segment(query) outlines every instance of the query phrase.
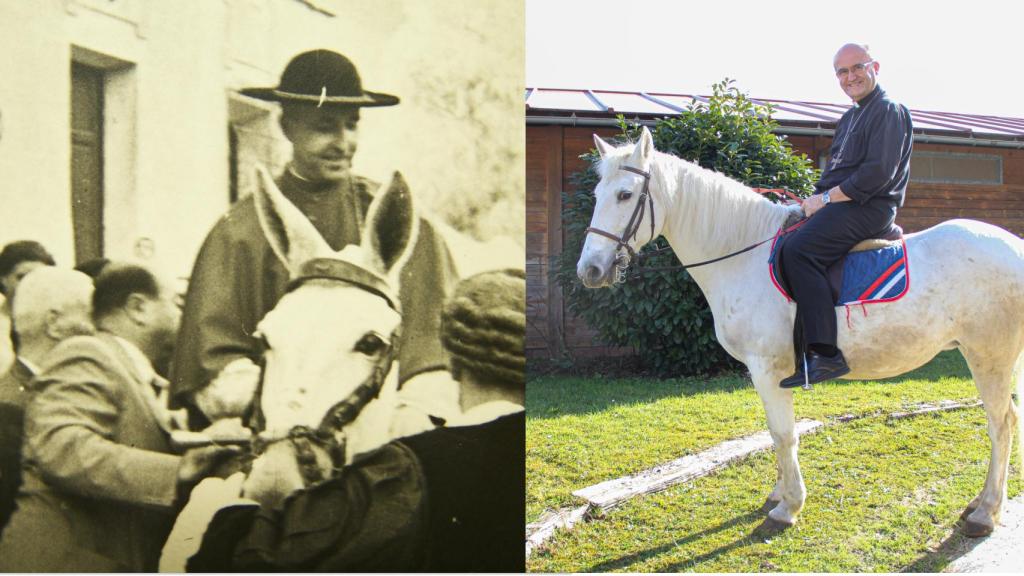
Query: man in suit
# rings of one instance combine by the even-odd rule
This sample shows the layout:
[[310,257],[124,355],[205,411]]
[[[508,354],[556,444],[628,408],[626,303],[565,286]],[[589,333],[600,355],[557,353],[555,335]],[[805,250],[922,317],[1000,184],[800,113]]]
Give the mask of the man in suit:
[[181,456],[173,454],[169,439],[172,418],[158,397],[166,383],[151,366],[173,342],[180,313],[171,286],[140,265],[110,264],[96,280],[92,303],[97,335],[68,338],[51,351],[35,384],[35,396],[27,408],[23,459],[23,484],[17,496],[17,509],[0,540],[0,571],[26,572],[155,571],[161,547],[173,520],[176,499],[234,450],[216,447],[192,450]]
[[92,334],[94,330],[90,316],[93,287],[92,279],[80,272],[45,265],[31,272],[20,281],[17,298],[13,306],[13,313],[20,344],[15,362],[0,380],[0,534],[9,519],[14,507],[14,499],[20,484],[20,458],[24,412],[30,396],[30,384],[48,354],[60,341],[75,335]]

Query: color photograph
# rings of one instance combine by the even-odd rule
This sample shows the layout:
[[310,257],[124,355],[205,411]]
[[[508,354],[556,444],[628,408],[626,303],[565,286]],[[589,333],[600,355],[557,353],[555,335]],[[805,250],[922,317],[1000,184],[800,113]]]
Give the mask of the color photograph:
[[527,433],[527,569],[532,572],[1019,572],[1024,564],[1024,506],[1020,403],[1024,366],[1024,116],[1021,76],[1012,72],[1021,7],[988,1],[938,8],[911,3],[731,2],[526,1]]

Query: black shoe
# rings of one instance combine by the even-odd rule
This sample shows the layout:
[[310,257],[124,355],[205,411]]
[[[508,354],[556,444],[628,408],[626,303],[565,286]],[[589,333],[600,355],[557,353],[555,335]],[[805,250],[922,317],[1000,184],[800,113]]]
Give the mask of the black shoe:
[[819,383],[837,378],[851,372],[840,350],[834,357],[823,356],[812,350],[807,353],[806,360],[807,375],[805,376],[802,363],[798,363],[798,367],[795,374],[782,380],[779,385],[783,388],[795,388]]
[[837,350],[837,354],[832,357],[823,356],[813,351],[808,351],[807,364],[808,379],[811,384],[818,383],[838,378],[850,372],[850,370],[841,351]]
[[804,364],[802,360],[798,360],[796,372],[792,375],[780,381],[779,386],[782,388],[787,389],[801,387],[805,385],[805,379]]

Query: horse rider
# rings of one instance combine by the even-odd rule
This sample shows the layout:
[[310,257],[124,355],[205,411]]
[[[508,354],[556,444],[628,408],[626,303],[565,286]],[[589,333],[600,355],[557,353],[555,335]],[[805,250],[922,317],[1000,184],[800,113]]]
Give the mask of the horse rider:
[[840,87],[856,103],[839,120],[830,151],[830,160],[815,187],[817,192],[802,203],[807,220],[782,246],[779,259],[797,305],[796,323],[802,323],[805,362],[797,362],[796,372],[779,383],[782,388],[792,388],[833,379],[848,373],[850,369],[837,345],[837,319],[826,270],[859,242],[885,233],[893,223],[898,207],[902,206],[909,177],[913,134],[910,113],[906,107],[890,99],[878,84],[879,62],[871,57],[868,46],[850,43],[842,46],[834,56],[833,65]]
[[[237,202],[209,233],[193,267],[173,366],[172,403],[189,408],[190,422],[200,426],[217,419],[243,416],[247,412],[259,381],[260,343],[252,336],[260,319],[272,309],[285,292],[290,275],[271,249],[259,225],[253,198],[249,197]],[[352,160],[357,148],[361,108],[394,106],[400,102],[396,96],[364,90],[357,69],[347,57],[329,50],[319,49],[298,54],[287,65],[276,88],[243,88],[242,95],[281,104],[280,126],[293,147],[291,160],[276,181],[282,193],[305,215],[334,251],[359,242],[368,206],[379,184],[352,173]],[[446,390],[454,406],[458,389],[445,368],[438,332],[438,311],[456,275],[452,259],[441,237],[427,220],[421,218],[415,250],[402,272],[400,298],[403,315],[403,328],[399,360],[402,387],[425,390],[427,396]]]

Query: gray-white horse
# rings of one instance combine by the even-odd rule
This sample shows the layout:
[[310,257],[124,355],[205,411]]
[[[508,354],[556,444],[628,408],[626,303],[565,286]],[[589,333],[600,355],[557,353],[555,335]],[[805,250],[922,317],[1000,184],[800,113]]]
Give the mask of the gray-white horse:
[[[965,509],[965,532],[973,537],[992,533],[1006,497],[1012,435],[1019,418],[1011,396],[1015,379],[1023,389],[1024,347],[1024,241],[1003,229],[977,221],[953,220],[905,237],[915,286],[899,301],[875,305],[868,316],[857,315],[850,324],[839,320],[838,342],[852,370],[846,379],[870,379],[896,376],[925,364],[941,350],[959,348],[968,363],[986,411],[992,448],[987,477],[982,491]],[[601,158],[592,227],[598,231],[587,236],[576,272],[588,288],[612,285],[619,259],[663,234],[682,263],[694,263],[724,255],[771,237],[797,208],[773,204],[740,183],[686,161],[655,151],[650,133],[645,127],[637,144],[615,148],[593,136]],[[807,495],[797,458],[798,438],[794,428],[793,391],[779,388],[779,381],[794,371],[792,331],[796,307],[777,292],[767,275],[768,244],[734,257],[689,272],[702,290],[713,314],[718,341],[730,355],[746,365],[764,406],[777,455],[778,479],[769,497],[769,519],[783,525],[793,525]],[[642,194],[649,185],[649,199]]]

